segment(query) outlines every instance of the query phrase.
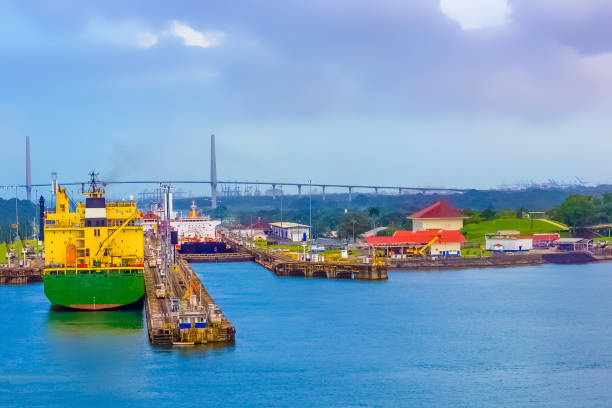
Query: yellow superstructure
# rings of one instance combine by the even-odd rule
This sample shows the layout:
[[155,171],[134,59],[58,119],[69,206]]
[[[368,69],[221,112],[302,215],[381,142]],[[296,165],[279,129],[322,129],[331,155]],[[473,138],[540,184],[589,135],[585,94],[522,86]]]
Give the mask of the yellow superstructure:
[[144,259],[144,247],[142,223],[142,216],[135,202],[119,202],[105,203],[104,192],[95,186],[87,193],[83,193],[87,197],[87,203],[77,203],[75,213],[69,210],[69,198],[65,189],[58,186],[56,193],[56,210],[47,210],[45,217],[45,261],[47,268],[86,268],[142,266]]

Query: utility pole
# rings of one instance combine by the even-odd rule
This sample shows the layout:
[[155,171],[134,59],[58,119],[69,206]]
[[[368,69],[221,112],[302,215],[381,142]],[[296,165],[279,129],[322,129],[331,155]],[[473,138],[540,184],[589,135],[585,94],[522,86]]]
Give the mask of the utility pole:
[[19,237],[19,227],[18,208],[18,189],[16,185],[15,187],[15,201],[16,221],[16,237],[15,242]]

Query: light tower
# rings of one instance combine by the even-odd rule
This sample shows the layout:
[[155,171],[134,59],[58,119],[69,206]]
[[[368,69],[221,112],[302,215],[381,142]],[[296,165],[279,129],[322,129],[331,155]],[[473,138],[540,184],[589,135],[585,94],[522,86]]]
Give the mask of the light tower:
[[215,143],[215,136],[213,133],[211,136],[211,166],[210,171],[211,193],[211,205],[212,209],[216,209],[217,205],[217,190],[216,192],[217,184],[216,164]]
[[32,187],[31,176],[30,153],[30,140],[29,136],[26,136],[26,182],[27,200],[31,202],[31,195]]

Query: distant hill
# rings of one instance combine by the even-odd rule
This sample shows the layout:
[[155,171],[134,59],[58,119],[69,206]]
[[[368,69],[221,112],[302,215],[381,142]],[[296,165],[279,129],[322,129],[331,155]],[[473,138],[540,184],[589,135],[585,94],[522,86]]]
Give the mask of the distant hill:
[[[483,210],[489,208],[497,210],[523,208],[530,211],[543,211],[548,210],[562,203],[570,194],[577,193],[599,195],[604,192],[612,191],[612,185],[605,188],[597,188],[570,190],[543,190],[539,189],[520,191],[491,191],[470,190],[462,194],[404,194],[400,195],[386,194],[363,194],[354,193],[349,203],[347,194],[327,194],[324,201],[321,194],[312,194],[312,200],[313,208],[320,209],[345,208],[356,210],[363,210],[371,207],[402,212],[412,212],[424,207],[442,198],[457,208],[464,209]],[[224,206],[230,213],[253,212],[279,209],[281,205],[281,197],[274,198],[267,196],[243,196],[239,197],[218,197],[218,206]],[[300,197],[296,195],[285,195],[282,199],[283,207],[288,210],[300,210],[309,208],[309,197],[307,193]],[[206,210],[210,208],[210,199],[206,197],[175,199],[174,208],[180,210],[187,211],[193,199],[201,209]]]

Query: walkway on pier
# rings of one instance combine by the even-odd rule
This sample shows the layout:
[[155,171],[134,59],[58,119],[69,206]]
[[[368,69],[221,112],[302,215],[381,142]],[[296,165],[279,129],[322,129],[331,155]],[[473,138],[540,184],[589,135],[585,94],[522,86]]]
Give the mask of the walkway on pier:
[[282,254],[274,254],[258,249],[251,244],[246,242],[241,238],[235,237],[228,234],[224,234],[223,239],[241,252],[247,253],[253,256],[255,262],[269,270],[278,276],[291,277],[321,278],[334,279],[349,279],[369,281],[379,281],[388,279],[387,266],[383,265],[348,263],[310,262],[298,261],[292,258]]
[[[177,344],[230,343],[235,340],[235,329],[224,316],[220,322],[210,323],[207,318],[210,307],[218,308],[213,299],[207,291],[198,276],[193,271],[186,261],[177,256],[176,265],[167,274],[166,282],[162,279],[156,265],[150,267],[150,261],[156,259],[155,249],[147,249],[145,255],[145,282],[147,327],[150,341],[153,345],[170,346]],[[176,310],[172,311],[172,299],[187,302]],[[165,297],[157,297],[156,289],[158,285],[165,288],[166,293]],[[189,319],[180,321],[197,315],[198,320]],[[147,244],[153,244],[151,239]]]

